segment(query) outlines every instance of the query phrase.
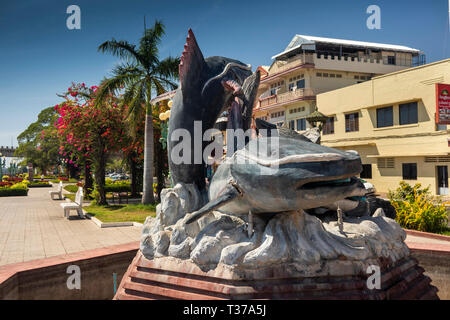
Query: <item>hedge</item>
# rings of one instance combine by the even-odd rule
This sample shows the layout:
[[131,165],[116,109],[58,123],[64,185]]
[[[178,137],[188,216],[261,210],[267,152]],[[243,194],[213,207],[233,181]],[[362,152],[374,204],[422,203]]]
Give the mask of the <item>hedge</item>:
[[106,184],[105,187],[105,191],[108,192],[131,192],[131,188],[130,184],[117,183],[115,184]]
[[9,188],[0,188],[0,197],[15,196],[27,196],[28,194],[28,189],[20,188],[13,189]]
[[44,182],[32,182],[34,183],[29,183],[28,186],[30,188],[34,188],[47,187],[51,187],[53,186],[48,183]]

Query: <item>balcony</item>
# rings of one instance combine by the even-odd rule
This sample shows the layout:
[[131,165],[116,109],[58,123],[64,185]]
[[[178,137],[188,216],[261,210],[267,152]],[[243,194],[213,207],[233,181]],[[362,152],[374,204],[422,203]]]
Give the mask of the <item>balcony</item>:
[[297,90],[275,95],[259,100],[259,109],[265,109],[276,106],[280,106],[294,101],[306,99],[315,97],[315,91],[311,88],[306,88],[302,89],[297,89]]
[[285,60],[276,61],[272,66],[269,72],[270,72],[269,76],[261,82],[265,82],[267,79],[275,77],[282,73],[292,69],[303,65],[312,64],[314,63],[314,58],[312,54],[300,54],[302,55],[297,55],[289,59]]

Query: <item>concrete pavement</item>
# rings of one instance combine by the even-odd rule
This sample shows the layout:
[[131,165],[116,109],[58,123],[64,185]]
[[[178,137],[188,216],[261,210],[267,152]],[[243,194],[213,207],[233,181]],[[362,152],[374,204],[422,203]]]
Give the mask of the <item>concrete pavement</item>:
[[139,241],[141,231],[140,227],[99,228],[90,220],[75,219],[76,213],[72,212],[74,219],[68,220],[63,217],[63,210],[59,205],[63,200],[51,200],[48,192],[51,188],[30,188],[28,197],[0,197],[0,265],[22,262],[93,249]]

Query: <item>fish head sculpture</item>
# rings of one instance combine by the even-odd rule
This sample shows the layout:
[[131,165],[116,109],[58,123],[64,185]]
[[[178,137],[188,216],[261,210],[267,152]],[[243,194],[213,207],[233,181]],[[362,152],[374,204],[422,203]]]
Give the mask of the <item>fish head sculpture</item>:
[[219,166],[211,182],[209,193],[210,202],[196,212],[188,219],[188,223],[192,222],[207,213],[213,210],[239,215],[246,214],[250,211],[255,214],[285,212],[317,208],[332,204],[343,199],[364,195],[365,191],[355,176],[361,172],[362,167],[359,155],[330,148],[300,139],[273,136],[254,139],[249,142],[244,149],[239,150]]

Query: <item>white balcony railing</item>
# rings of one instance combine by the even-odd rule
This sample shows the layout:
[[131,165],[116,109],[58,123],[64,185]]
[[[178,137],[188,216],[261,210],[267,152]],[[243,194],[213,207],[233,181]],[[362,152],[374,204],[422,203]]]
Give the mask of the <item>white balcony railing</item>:
[[276,95],[271,96],[263,99],[260,99],[260,108],[265,108],[274,105],[282,104],[302,98],[307,97],[311,97],[315,96],[315,91],[311,88],[302,88],[304,89],[299,89]]
[[314,59],[312,54],[303,54],[301,55],[297,55],[289,59],[282,61],[276,61],[275,63],[270,70],[270,73],[269,77],[278,73],[280,73],[293,68],[299,66],[309,63],[309,64],[313,64],[314,63]]

